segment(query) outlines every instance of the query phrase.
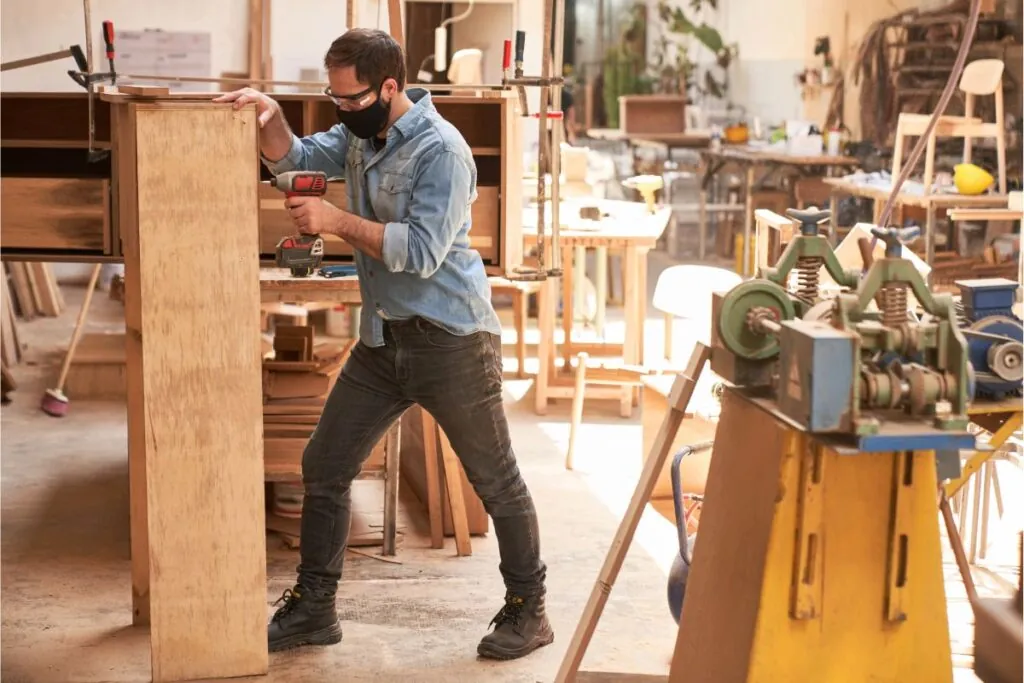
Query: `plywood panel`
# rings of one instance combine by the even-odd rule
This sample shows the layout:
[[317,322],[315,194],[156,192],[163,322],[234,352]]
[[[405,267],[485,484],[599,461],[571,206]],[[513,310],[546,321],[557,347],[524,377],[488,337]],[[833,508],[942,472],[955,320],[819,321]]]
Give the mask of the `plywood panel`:
[[[228,105],[168,103],[128,104],[118,136],[133,132],[133,140],[118,145],[120,177],[131,178],[126,168],[135,158],[137,193],[121,185],[121,230],[126,252],[126,307],[130,460],[133,514],[142,509],[146,516],[149,613],[154,681],[231,677],[267,673],[264,504],[258,251],[257,130],[254,107],[235,112]],[[141,500],[138,488],[143,467],[145,491]],[[133,546],[141,539],[133,528]]]
[[109,181],[102,179],[72,178],[27,178],[5,177],[0,180],[0,244],[5,249],[25,249],[104,252],[109,227]]

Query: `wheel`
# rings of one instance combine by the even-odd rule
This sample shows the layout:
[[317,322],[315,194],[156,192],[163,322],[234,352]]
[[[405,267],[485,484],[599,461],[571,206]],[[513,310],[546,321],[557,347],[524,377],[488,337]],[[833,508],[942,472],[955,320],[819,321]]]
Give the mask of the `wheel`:
[[770,281],[757,279],[744,282],[731,289],[723,298],[718,322],[719,333],[727,349],[736,355],[749,360],[761,360],[771,358],[779,353],[779,341],[774,335],[753,331],[748,323],[748,314],[753,310],[759,308],[769,309],[777,322],[795,319],[795,309],[788,292],[780,286]]

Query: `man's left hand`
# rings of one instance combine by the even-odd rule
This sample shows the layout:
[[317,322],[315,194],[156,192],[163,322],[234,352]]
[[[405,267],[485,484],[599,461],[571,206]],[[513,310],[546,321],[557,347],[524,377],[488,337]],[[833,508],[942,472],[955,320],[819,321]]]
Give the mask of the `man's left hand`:
[[341,210],[319,197],[298,196],[286,198],[285,205],[291,218],[301,234],[331,234],[335,232]]

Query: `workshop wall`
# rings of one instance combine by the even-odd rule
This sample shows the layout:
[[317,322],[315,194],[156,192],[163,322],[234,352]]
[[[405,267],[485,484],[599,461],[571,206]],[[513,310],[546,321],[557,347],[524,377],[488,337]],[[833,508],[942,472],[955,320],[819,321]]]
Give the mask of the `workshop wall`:
[[[208,32],[211,37],[211,76],[247,70],[248,0],[181,0],[175,3],[139,2],[135,0],[92,0],[91,8],[94,37],[94,59],[102,58],[101,21],[111,19],[118,30],[162,29],[168,31]],[[296,81],[302,68],[318,68],[329,43],[345,30],[346,4],[343,0],[280,0],[271,4],[271,49],[275,79]],[[0,58],[5,61],[56,51],[77,43],[85,47],[83,9],[80,0],[49,0],[42,2],[11,0],[3,3],[0,9]],[[540,27],[541,0],[521,0],[501,7],[477,7],[464,29],[480,30],[482,21],[500,16],[508,27],[491,26],[484,35],[473,38],[473,43],[495,39],[500,52],[500,40],[515,30],[511,22],[528,27]],[[66,65],[62,62],[39,65],[5,73],[0,78],[0,88],[9,91],[61,91],[78,89],[65,72],[74,65],[69,59]],[[357,25],[388,27],[387,0],[357,0]],[[526,69],[533,74],[540,68],[540,42],[538,38],[527,45]],[[500,73],[500,53],[488,61],[496,61]]]

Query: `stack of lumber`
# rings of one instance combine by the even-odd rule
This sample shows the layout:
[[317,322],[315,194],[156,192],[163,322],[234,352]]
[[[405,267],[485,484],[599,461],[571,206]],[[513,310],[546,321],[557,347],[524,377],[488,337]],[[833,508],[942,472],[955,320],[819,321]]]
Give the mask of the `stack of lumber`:
[[353,344],[341,349],[334,345],[315,348],[313,327],[307,326],[293,326],[279,325],[274,332],[272,357],[263,361],[264,437],[265,475],[266,481],[295,481],[301,479],[301,454],[322,412],[325,400]]
[[[302,453],[321,415],[325,401],[355,342],[351,341],[343,347],[335,344],[315,345],[313,327],[277,325],[274,331],[272,350],[263,361],[264,435],[264,463],[265,481],[272,483],[273,501],[267,515],[267,528],[281,535],[291,547],[298,547],[302,492],[301,477]],[[382,531],[370,521],[380,515],[368,509],[368,501],[353,506],[353,517],[348,546],[381,545]],[[364,465],[359,479],[383,479],[385,438],[380,440]]]
[[66,306],[49,264],[34,262],[7,262],[4,267],[0,306],[0,371],[2,375],[2,388],[0,394],[3,403],[9,402],[9,393],[17,387],[9,369],[22,361],[22,345],[18,337],[17,320],[31,320],[39,316],[56,317],[62,313]]
[[8,262],[6,264],[7,277],[10,281],[10,289],[16,314],[22,319],[28,321],[40,316],[47,317],[58,317],[65,308],[65,303],[49,264],[36,262]]

